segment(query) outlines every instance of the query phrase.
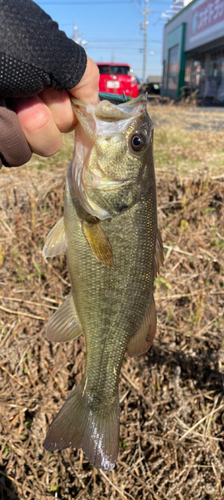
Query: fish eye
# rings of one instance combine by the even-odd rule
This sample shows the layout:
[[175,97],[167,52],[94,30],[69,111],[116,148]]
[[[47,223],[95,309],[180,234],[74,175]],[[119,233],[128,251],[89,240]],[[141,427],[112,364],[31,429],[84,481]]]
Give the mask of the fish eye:
[[131,139],[131,146],[134,151],[138,151],[142,150],[145,145],[146,141],[145,142],[145,137],[141,134],[134,134]]

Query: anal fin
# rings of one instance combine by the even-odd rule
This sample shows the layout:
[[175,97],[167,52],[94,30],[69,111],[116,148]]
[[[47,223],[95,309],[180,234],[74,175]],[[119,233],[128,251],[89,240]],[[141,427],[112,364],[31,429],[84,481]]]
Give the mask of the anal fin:
[[66,342],[75,339],[81,335],[82,331],[80,324],[78,320],[72,295],[70,293],[62,304],[53,315],[50,319],[47,325],[46,330],[46,335],[47,339],[53,342]]
[[45,258],[52,257],[53,257],[60,254],[65,251],[67,246],[65,233],[64,218],[65,217],[62,217],[51,230],[48,235],[47,238],[46,242],[43,249],[43,254]]
[[154,298],[153,295],[148,309],[146,313],[141,326],[137,332],[131,337],[128,344],[127,351],[130,356],[138,356],[146,352],[150,347],[152,343],[155,336],[156,330],[156,314]]
[[112,267],[113,263],[113,257],[111,245],[109,240],[101,226],[100,222],[93,224],[87,222],[83,222],[82,225],[83,231],[90,247],[93,254],[99,261],[108,267]]

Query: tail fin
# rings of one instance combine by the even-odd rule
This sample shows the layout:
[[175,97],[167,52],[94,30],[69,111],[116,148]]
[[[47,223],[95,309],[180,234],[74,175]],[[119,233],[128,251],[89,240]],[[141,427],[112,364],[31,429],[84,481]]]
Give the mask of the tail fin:
[[101,469],[109,471],[114,468],[117,457],[119,444],[118,440],[119,436],[119,405],[118,396],[114,401],[112,406],[101,406],[96,409],[88,399],[83,389],[83,383],[74,390],[73,390],[49,428],[47,436],[44,443],[44,447],[49,451],[61,450],[69,447],[82,448],[90,462],[95,466]]

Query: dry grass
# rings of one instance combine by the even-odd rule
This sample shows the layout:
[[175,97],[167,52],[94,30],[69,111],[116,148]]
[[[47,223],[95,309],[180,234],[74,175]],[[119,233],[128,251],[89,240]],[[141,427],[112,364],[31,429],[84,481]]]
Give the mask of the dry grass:
[[[71,450],[52,453],[44,451],[43,442],[49,424],[70,390],[80,379],[83,372],[85,351],[83,338],[66,345],[52,345],[45,340],[44,331],[47,319],[68,292],[69,284],[65,258],[57,258],[48,263],[43,259],[41,251],[46,235],[63,210],[63,190],[65,173],[71,153],[72,139],[68,136],[63,150],[58,156],[46,161],[36,157],[32,159],[31,165],[15,170],[3,169],[0,175],[0,228],[0,293],[1,297],[0,338],[0,365],[1,371],[0,394],[1,429],[0,471],[0,498],[7,500],[39,500],[57,498],[61,500],[118,500],[221,500],[224,491],[223,434],[224,415],[223,384],[223,340],[221,324],[223,301],[223,289],[221,258],[223,253],[222,216],[223,185],[219,166],[215,161],[220,150],[220,165],[224,163],[223,143],[219,130],[213,129],[182,132],[187,123],[194,123],[194,109],[157,106],[150,110],[155,122],[155,157],[157,169],[158,203],[159,222],[165,246],[165,264],[155,284],[155,293],[158,315],[158,332],[153,347],[147,354],[136,359],[126,358],[122,370],[120,387],[121,417],[119,460],[113,473],[104,473],[90,466],[81,451]],[[200,120],[203,124],[211,118],[207,111],[200,110]],[[184,154],[184,158],[177,165],[176,158]],[[198,158],[198,164],[192,166],[192,158]],[[162,160],[166,153],[168,161]]]
[[187,175],[191,174],[196,170],[204,174],[218,175],[223,174],[224,156],[223,125],[224,127],[224,113],[223,108],[214,109],[176,106],[154,106],[150,105],[149,110],[155,126],[155,150],[156,164],[157,168],[163,168],[177,172],[183,175]]

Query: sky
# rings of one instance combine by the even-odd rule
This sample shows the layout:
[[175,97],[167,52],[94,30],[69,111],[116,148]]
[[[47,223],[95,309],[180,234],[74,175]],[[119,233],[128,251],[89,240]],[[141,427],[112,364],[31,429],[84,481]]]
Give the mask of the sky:
[[[125,62],[131,65],[136,76],[142,78],[143,60],[143,31],[139,28],[144,19],[143,11],[145,6],[145,0],[48,0],[35,0],[38,5],[45,10],[66,34],[69,37],[73,38],[74,25],[76,24],[78,33],[82,40],[86,41],[85,49],[88,55],[96,62]],[[151,75],[162,75],[162,45],[164,21],[160,20],[160,15],[168,9],[172,3],[172,0],[149,0],[149,4],[148,8],[153,11],[148,13],[148,38],[147,57],[146,76]]]

